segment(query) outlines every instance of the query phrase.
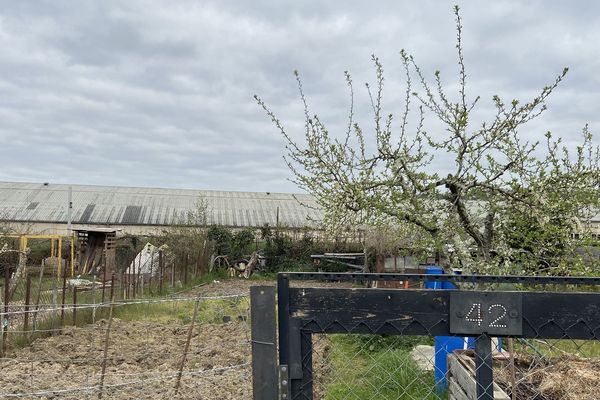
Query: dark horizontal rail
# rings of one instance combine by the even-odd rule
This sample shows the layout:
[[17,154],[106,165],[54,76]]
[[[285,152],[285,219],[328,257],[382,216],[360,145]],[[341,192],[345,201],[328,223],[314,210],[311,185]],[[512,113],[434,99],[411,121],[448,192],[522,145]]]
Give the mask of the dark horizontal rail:
[[[450,291],[434,290],[355,289],[339,288],[290,288],[289,317],[302,321],[302,329],[316,333],[344,333],[439,336],[461,336],[450,332]],[[522,305],[523,332],[516,337],[531,338],[600,340],[600,295],[595,293],[519,292],[523,295]],[[516,292],[497,292],[509,297]]]
[[313,272],[280,272],[279,275],[285,276],[292,280],[347,281],[402,281],[406,280],[413,281],[461,282],[472,283],[512,283],[533,284],[550,285],[554,284],[567,285],[579,285],[600,286],[600,277],[568,277],[546,276],[516,276],[494,275],[477,275],[429,274],[409,274],[387,273],[335,273]]

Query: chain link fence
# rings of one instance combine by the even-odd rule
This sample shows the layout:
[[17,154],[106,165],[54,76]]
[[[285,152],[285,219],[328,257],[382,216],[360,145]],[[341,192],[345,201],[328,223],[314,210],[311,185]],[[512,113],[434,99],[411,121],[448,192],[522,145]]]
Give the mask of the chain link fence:
[[[502,283],[470,282],[457,283],[453,290],[363,289],[360,284],[354,289],[319,289],[306,282],[299,288],[289,287],[279,290],[279,307],[290,311],[280,313],[280,333],[280,359],[290,370],[288,399],[447,399],[456,400],[487,399],[586,400],[600,398],[600,295],[596,281],[590,280],[540,283],[534,279],[516,283],[516,278]],[[339,274],[290,274],[285,274],[289,279],[341,278]]]
[[126,289],[115,279],[103,289],[99,286],[77,290],[73,299],[73,286],[64,291],[55,284],[43,284],[41,290],[36,290],[35,279],[29,279],[29,294],[25,294],[27,279],[21,288],[14,289],[9,305],[2,304],[3,338],[3,353],[0,359],[0,398],[121,399],[207,398],[230,399],[251,397],[249,307],[249,300],[246,294],[221,295],[217,296],[195,295],[193,290],[164,297],[110,300]]

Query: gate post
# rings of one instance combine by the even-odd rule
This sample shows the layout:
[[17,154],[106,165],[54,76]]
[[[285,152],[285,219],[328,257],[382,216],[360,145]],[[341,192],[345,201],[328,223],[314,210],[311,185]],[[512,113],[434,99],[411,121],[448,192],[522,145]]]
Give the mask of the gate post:
[[[279,362],[280,372],[284,375],[289,374],[289,328],[290,323],[289,312],[289,278],[287,274],[283,273],[279,273],[277,279],[277,300],[279,344]],[[285,384],[281,384],[279,390],[279,399],[290,399],[290,394],[289,375],[287,380],[282,378],[281,383],[285,380]]]
[[476,386],[477,400],[494,400],[493,365],[491,339],[489,335],[485,334],[481,334],[480,336],[476,337],[475,342]]
[[252,354],[252,367],[253,399],[258,400],[273,400],[277,399],[277,365],[276,342],[275,309],[275,294],[274,287],[270,286],[252,286],[250,289],[251,311],[251,332]]

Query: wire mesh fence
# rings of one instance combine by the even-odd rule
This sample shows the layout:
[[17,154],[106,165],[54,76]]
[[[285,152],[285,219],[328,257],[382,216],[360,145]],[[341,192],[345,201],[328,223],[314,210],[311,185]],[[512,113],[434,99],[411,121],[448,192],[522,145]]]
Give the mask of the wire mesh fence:
[[245,295],[199,296],[183,293],[170,296],[138,299],[118,299],[117,294],[125,291],[120,282],[113,279],[105,289],[103,302],[101,287],[74,290],[68,287],[64,292],[57,288],[34,290],[35,285],[29,284],[29,302],[19,299],[18,291],[13,292],[12,301],[2,311],[4,352],[0,362],[0,398],[128,399],[199,398],[250,398],[250,365],[249,298]]
[[[436,338],[413,336],[345,335],[313,335],[312,371],[313,375],[313,399],[477,399],[477,364],[475,350],[466,342],[463,349],[454,349],[450,352],[435,346]],[[490,354],[493,364],[493,381],[492,388],[494,399],[545,399],[549,400],[570,399],[600,399],[600,358],[598,342],[583,341],[504,338],[499,345],[497,340],[492,342],[495,346]]]
[[[289,310],[280,314],[280,333],[280,348],[284,347],[283,363],[290,366],[290,382],[289,399],[458,399],[536,399],[553,400],[564,399],[600,399],[600,295],[596,285],[548,283],[540,284],[532,280],[524,283],[508,283],[462,282],[451,290],[359,289],[322,289],[305,286],[280,289],[279,307]],[[324,274],[324,278],[331,279],[333,274]]]

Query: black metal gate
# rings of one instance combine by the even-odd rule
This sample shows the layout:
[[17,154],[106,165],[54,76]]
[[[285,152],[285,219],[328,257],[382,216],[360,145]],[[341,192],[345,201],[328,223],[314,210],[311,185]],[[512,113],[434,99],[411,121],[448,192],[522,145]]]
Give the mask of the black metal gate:
[[[542,360],[551,367],[550,359],[560,362],[568,360],[570,355],[593,362],[600,354],[598,343],[600,336],[600,278],[442,275],[293,273],[279,273],[277,290],[279,359],[277,369],[278,399],[313,399],[315,392],[314,384],[320,371],[314,369],[313,344],[315,337],[340,334],[357,335],[444,337],[471,337],[473,344],[471,354],[475,367],[473,373],[474,389],[472,394],[452,394],[452,390],[432,388],[431,398],[474,398],[483,400],[494,399],[494,390],[500,390],[494,382],[494,358],[504,350],[492,338],[508,338],[518,340],[517,345],[539,363],[542,358],[536,359],[536,352],[550,354]],[[316,287],[309,281],[350,282],[361,283],[373,281],[450,282],[457,286],[457,290],[413,289],[370,289],[362,287]],[[507,391],[514,398],[547,398],[533,386],[523,389],[522,380],[516,383],[514,361],[512,385]],[[373,387],[368,398],[389,398],[375,392],[380,389]],[[398,393],[394,398],[414,398],[414,395]],[[318,397],[338,398],[319,391]],[[256,359],[255,370],[265,363]],[[499,285],[510,286],[510,290],[499,290]],[[306,281],[292,287],[292,280]],[[253,345],[258,349],[265,343],[259,341]],[[355,393],[347,398],[364,398]],[[531,346],[527,339],[538,340]],[[591,350],[580,351],[584,345]],[[523,393],[516,395],[518,389]]]

